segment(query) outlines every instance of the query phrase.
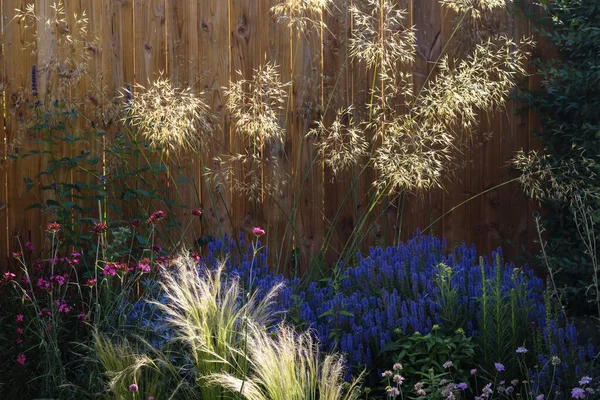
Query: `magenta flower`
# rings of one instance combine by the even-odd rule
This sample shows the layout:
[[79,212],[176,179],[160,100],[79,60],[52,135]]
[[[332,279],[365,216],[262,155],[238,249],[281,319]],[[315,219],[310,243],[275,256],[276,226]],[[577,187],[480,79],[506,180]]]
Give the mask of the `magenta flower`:
[[28,251],[32,251],[31,252],[35,250],[35,248],[32,242],[28,241],[26,242],[25,243],[25,247]]
[[21,367],[25,366],[26,358],[26,356],[22,353],[17,356],[16,361]]
[[258,227],[254,227],[252,230],[253,234],[257,236],[257,237],[261,236],[265,234],[265,232],[262,228]]
[[159,210],[152,213],[148,220],[148,223],[153,224],[167,217],[167,213],[161,210]]
[[23,314],[18,314],[16,317],[16,322],[23,322],[24,317]]
[[8,281],[12,281],[16,276],[15,274],[10,272],[7,272],[3,274],[4,279]]
[[497,362],[494,363],[495,369],[499,372],[501,372],[505,370],[505,366],[501,363]]
[[129,391],[132,392],[137,392],[139,388],[138,389],[138,385],[134,383],[129,386]]
[[192,212],[192,215],[200,217],[202,215],[202,211],[199,209],[192,209],[191,214]]

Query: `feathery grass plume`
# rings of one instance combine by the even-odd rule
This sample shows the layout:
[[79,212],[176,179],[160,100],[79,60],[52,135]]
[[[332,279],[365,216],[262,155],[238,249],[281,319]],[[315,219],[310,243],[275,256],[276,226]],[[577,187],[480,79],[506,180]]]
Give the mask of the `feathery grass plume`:
[[467,54],[472,51],[475,45],[485,43],[488,39],[510,34],[512,30],[514,20],[511,16],[509,8],[512,4],[512,0],[488,0],[484,1],[480,0],[441,0],[442,4],[456,13],[454,23],[458,28],[453,37],[453,42],[451,46],[451,53],[462,55]]
[[270,10],[276,18],[277,22],[286,24],[291,28],[296,28],[298,33],[308,34],[310,26],[321,28],[323,13],[328,11],[332,0],[282,0],[282,2],[270,8]]
[[[267,143],[277,142],[283,144],[285,140],[285,130],[281,121],[280,116],[285,110],[288,83],[282,83],[277,64],[269,62],[255,70],[252,80],[241,79],[230,82],[230,86],[225,92],[228,98],[226,105],[231,115],[234,129],[250,139],[253,145],[260,148]],[[241,72],[237,72],[241,77]]]
[[338,110],[334,121],[328,126],[321,120],[317,122],[317,126],[313,128],[307,133],[307,137],[316,137],[316,145],[327,166],[331,167],[334,176],[352,166],[359,164],[361,160],[368,155],[368,143],[360,129],[355,126],[353,119],[353,106],[347,108]]
[[[131,384],[137,384],[139,393],[147,397],[151,395],[157,398],[170,398],[170,391],[178,391],[185,385],[178,370],[170,363],[165,361],[164,355],[157,353],[158,359],[153,359],[137,350],[136,345],[123,338],[113,339],[95,330],[93,337],[94,349],[100,365],[108,378],[107,390],[118,399],[130,398],[131,394],[129,388]],[[165,384],[165,380],[172,382],[179,382],[173,387]],[[146,349],[151,347],[145,343]]]
[[[585,150],[574,148],[574,152],[579,153],[579,158],[566,157],[558,160],[550,160],[551,156],[535,151],[526,152],[519,151],[512,161],[512,165],[520,172],[519,181],[523,189],[530,197],[538,200],[562,203],[569,203],[574,197],[576,193],[589,186],[586,182],[591,177],[595,176],[597,170],[595,161],[585,155]],[[588,190],[582,195],[600,198],[600,193]]]
[[454,160],[453,153],[460,151],[461,141],[457,140],[465,134],[469,134],[477,125],[480,110],[489,113],[502,109],[519,76],[526,75],[524,66],[531,40],[523,39],[517,44],[509,37],[502,37],[478,46],[466,60],[452,61],[446,56],[438,63],[439,75],[427,84],[413,103],[408,114],[397,118],[388,125],[383,144],[376,152],[375,166],[381,173],[375,184],[379,189],[427,189],[441,186],[442,172],[446,172]]
[[353,382],[348,390],[344,389],[344,359],[337,355],[326,355],[322,362],[318,348],[309,331],[298,335],[291,327],[280,325],[274,337],[267,332],[262,327],[251,324],[249,330],[247,355],[251,371],[251,375],[243,379],[228,373],[217,373],[207,377],[207,382],[221,386],[250,400],[327,400],[358,399],[359,395],[356,389],[357,381]]
[[[168,301],[164,304],[157,302],[152,302],[165,313],[167,321],[175,330],[175,340],[183,342],[186,346],[198,379],[221,372],[240,377],[246,364],[240,350],[247,347],[247,326],[252,324],[263,329],[272,324],[276,316],[272,310],[272,305],[283,284],[274,285],[261,301],[257,299],[257,292],[245,294],[236,279],[226,279],[224,272],[225,264],[221,263],[214,271],[198,265],[188,257],[182,258],[176,264],[176,271],[165,274],[161,287]],[[220,398],[221,389],[217,387],[209,387],[202,385],[199,389],[203,397],[207,399]]]
[[190,87],[182,89],[173,86],[168,78],[160,78],[150,83],[147,89],[138,83],[135,95],[127,88],[121,94],[122,98],[131,99],[126,106],[128,116],[124,119],[138,129],[144,138],[148,140],[151,145],[167,150],[176,152],[190,150],[205,149],[214,130],[213,120],[209,107],[200,96],[194,93]]
[[490,11],[494,11],[506,8],[506,2],[513,2],[510,0],[439,0],[441,4],[453,10],[459,14],[468,14],[472,16],[472,18],[482,18],[485,12]]
[[[243,154],[239,153],[234,154],[225,161],[231,165],[235,163],[241,163],[244,172],[242,176],[234,174],[232,168],[232,188],[235,192],[243,194],[252,200],[261,200],[265,193],[273,194],[280,193],[287,182],[285,173],[279,166],[279,160],[285,158],[284,150],[285,146],[286,132],[282,116],[285,111],[288,83],[282,82],[278,70],[278,66],[273,63],[267,63],[254,71],[252,80],[242,79],[230,82],[230,86],[226,93],[228,97],[227,106],[231,116],[232,124],[235,130],[248,140],[249,145]],[[266,165],[272,166],[269,170],[272,176],[262,176]]]
[[372,114],[378,115],[387,111],[393,112],[394,99],[401,99],[404,103],[413,97],[413,89],[412,74],[409,69],[400,67],[413,65],[416,55],[415,28],[406,25],[407,11],[397,8],[392,0],[366,0],[352,4],[350,8],[350,12],[353,19],[353,26],[349,43],[350,56],[366,63],[367,68],[376,68],[377,74],[378,86],[373,85],[371,101],[368,105],[371,110],[371,119],[379,119]]
[[[86,73],[93,52],[98,48],[97,39],[89,33],[88,28],[89,21],[84,10],[81,14],[67,15],[63,0],[51,3],[49,13],[37,10],[34,3],[29,3],[22,9],[17,9],[14,19],[20,23],[25,31],[32,30],[33,41],[24,43],[38,58],[37,70],[39,77],[39,92],[44,97],[50,94],[50,74],[55,74],[58,79],[57,93],[52,93],[52,98],[69,99],[69,89],[76,85]],[[53,45],[48,45],[49,41]]]

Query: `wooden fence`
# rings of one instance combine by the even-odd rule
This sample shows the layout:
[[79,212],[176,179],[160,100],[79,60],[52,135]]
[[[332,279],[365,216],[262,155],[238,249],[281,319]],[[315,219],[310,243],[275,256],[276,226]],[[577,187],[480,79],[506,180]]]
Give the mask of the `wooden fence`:
[[[341,79],[341,105],[362,101],[370,80],[347,54],[347,41],[350,0],[337,0],[335,10],[323,16],[327,28],[310,35],[303,35],[275,21],[268,10],[280,0],[64,0],[67,19],[62,27],[67,35],[74,25],[73,15],[87,14],[90,30],[99,40],[84,45],[90,57],[85,75],[70,95],[88,99],[85,108],[100,111],[111,104],[94,97],[100,87],[111,98],[121,88],[167,76],[176,84],[207,92],[212,110],[221,124],[206,160],[219,155],[239,151],[243,143],[232,130],[225,104],[224,88],[241,73],[249,79],[254,70],[267,61],[276,62],[281,68],[283,80],[291,81],[292,104],[287,115],[287,138],[280,168],[288,174],[291,183],[276,199],[266,195],[258,205],[224,187],[219,194],[222,203],[211,205],[198,159],[187,157],[195,185],[182,185],[178,190],[191,207],[202,205],[207,223],[204,228],[219,224],[233,231],[250,233],[252,226],[261,226],[267,231],[266,240],[271,249],[297,248],[305,262],[318,251],[331,222],[339,211],[339,219],[330,243],[330,254],[340,250],[356,225],[366,205],[364,201],[371,184],[364,179],[360,182],[358,195],[340,208],[351,185],[352,175],[333,176],[332,172],[321,164],[307,170],[312,152],[310,140],[303,139],[312,121],[302,111],[310,107],[323,108],[333,81]],[[28,191],[22,178],[35,176],[45,166],[42,161],[18,161],[8,156],[24,151],[34,138],[25,136],[17,141],[19,127],[28,121],[32,66],[45,64],[59,52],[55,35],[35,35],[36,30],[44,29],[43,24],[26,27],[23,20],[14,19],[17,9],[24,10],[32,3],[41,17],[51,15],[53,0],[2,0],[2,34],[0,115],[4,115],[5,139],[0,184],[0,255],[4,261],[15,249],[11,231],[18,230],[34,243],[43,241],[43,228],[51,215],[38,209],[25,211],[26,206],[45,198],[39,180],[34,180],[32,189]],[[363,248],[393,238],[400,228],[398,221],[401,214],[401,238],[406,239],[460,203],[514,177],[507,165],[517,150],[531,148],[531,133],[538,124],[534,115],[520,104],[512,101],[505,112],[492,119],[482,118],[482,124],[463,160],[466,167],[441,190],[384,202],[370,220]],[[481,195],[445,215],[435,226],[435,233],[445,236],[450,243],[475,243],[481,252],[488,252],[502,244],[510,258],[517,254],[521,245],[530,246],[533,228],[530,216],[534,206],[524,198],[517,183],[511,183]],[[417,29],[417,61],[414,66],[415,85],[420,85],[442,50],[451,32],[453,17],[435,0],[398,0],[398,7],[408,9],[410,21]],[[511,27],[515,37],[533,34],[528,21],[515,17]],[[56,85],[41,71],[39,77],[40,95],[51,95]],[[523,85],[532,87],[540,83],[534,77],[523,80]],[[294,217],[295,233],[284,229]],[[313,96],[305,88],[309,83],[319,95]],[[300,194],[294,191],[303,180],[305,189]],[[494,134],[482,141],[488,131]],[[291,217],[295,202],[297,213]],[[32,42],[36,51],[26,46]]]

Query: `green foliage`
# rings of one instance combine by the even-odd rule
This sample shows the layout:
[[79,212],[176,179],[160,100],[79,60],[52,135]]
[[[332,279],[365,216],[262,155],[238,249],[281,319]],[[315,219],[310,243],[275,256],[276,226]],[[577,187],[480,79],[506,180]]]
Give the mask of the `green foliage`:
[[[387,347],[385,353],[389,355],[394,362],[399,363],[403,366],[402,375],[406,378],[408,386],[411,387],[418,382],[422,381],[424,377],[429,377],[433,376],[450,378],[450,372],[456,381],[467,381],[469,377],[468,368],[473,367],[473,357],[475,353],[475,346],[471,339],[466,336],[463,330],[459,329],[447,335],[440,327],[434,327],[433,331],[426,335],[418,333],[409,336],[401,335]],[[450,361],[453,366],[443,365]]]
[[543,150],[528,155],[520,154],[514,163],[523,173],[522,182],[528,195],[540,199],[547,210],[543,223],[551,233],[547,238],[546,252],[550,266],[556,273],[556,284],[562,292],[570,310],[576,314],[588,314],[593,310],[585,301],[585,293],[591,282],[593,266],[573,216],[572,199],[576,193],[584,194],[585,202],[584,207],[597,223],[600,219],[600,189],[597,177],[600,165],[600,53],[597,48],[600,37],[600,3],[594,0],[573,0],[541,1],[542,17],[538,20],[537,9],[529,11],[529,17],[539,23],[539,31],[544,41],[554,46],[559,56],[547,61],[547,53],[541,54],[534,61],[542,81],[540,89],[527,94],[525,98],[541,117],[542,129],[536,133],[536,138],[543,146]]

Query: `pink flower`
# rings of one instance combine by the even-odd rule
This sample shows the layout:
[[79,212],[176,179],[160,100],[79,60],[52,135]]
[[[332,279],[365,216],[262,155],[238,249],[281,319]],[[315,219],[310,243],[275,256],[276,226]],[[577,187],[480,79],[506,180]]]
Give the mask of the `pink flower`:
[[150,259],[146,258],[144,258],[140,260],[137,266],[137,269],[143,273],[147,273],[150,272]]
[[132,392],[137,392],[138,390],[138,385],[134,383],[129,386],[129,391]]
[[104,268],[103,271],[103,275],[107,276],[108,275],[115,276],[116,274],[116,270],[118,267],[118,265],[114,263],[106,263]]
[[254,227],[252,230],[253,234],[257,236],[257,237],[261,236],[265,234],[265,232],[262,228],[258,227]]
[[87,280],[86,285],[87,286],[92,287],[96,284],[97,280],[93,278],[91,278]]
[[149,224],[154,224],[160,220],[161,220],[167,217],[167,213],[161,210],[159,210],[154,212],[153,212],[149,218],[148,221]]
[[17,334],[23,334],[23,329],[20,327],[19,326],[16,330]]
[[21,259],[22,255],[22,252],[13,252],[12,254],[13,258],[17,259]]
[[23,314],[18,314],[16,317],[16,322],[23,322],[24,317]]
[[28,251],[32,251],[31,252],[35,250],[35,248],[32,242],[28,241],[25,243],[25,247]]
[[52,315],[50,311],[46,308],[42,308],[38,314],[39,317],[51,316]]
[[4,279],[8,281],[12,281],[16,276],[15,274],[10,272],[7,272],[3,274]]
[[192,209],[191,214],[192,212],[192,215],[200,217],[202,215],[202,211],[199,209]]
[[16,361],[21,367],[25,366],[26,358],[26,356],[22,353],[17,356]]
[[60,224],[56,222],[52,222],[47,225],[47,231],[54,234],[61,230],[61,226]]
[[23,341],[19,336],[16,340],[16,344],[21,344]]
[[73,309],[69,308],[66,302],[61,302],[60,300],[56,300],[56,304],[58,308],[58,312],[61,313],[66,313],[64,314],[71,312],[72,310]]
[[81,322],[85,322],[87,318],[86,314],[83,312],[82,312],[77,315],[77,319]]

